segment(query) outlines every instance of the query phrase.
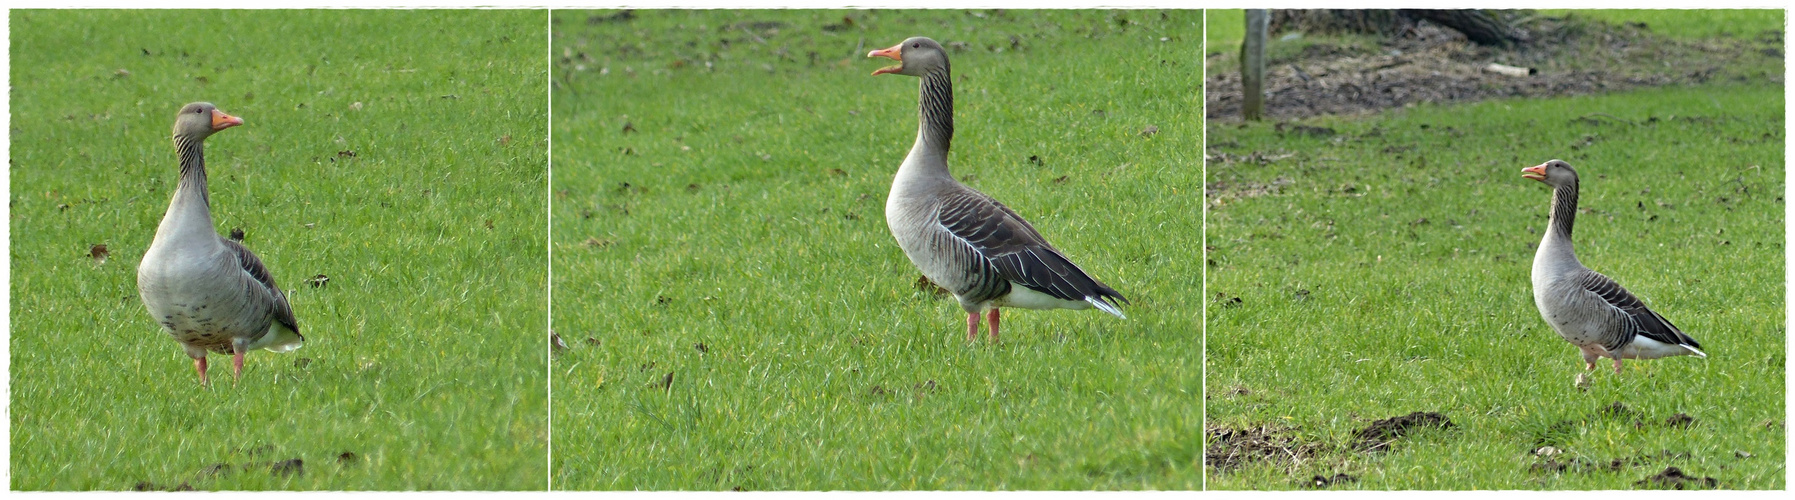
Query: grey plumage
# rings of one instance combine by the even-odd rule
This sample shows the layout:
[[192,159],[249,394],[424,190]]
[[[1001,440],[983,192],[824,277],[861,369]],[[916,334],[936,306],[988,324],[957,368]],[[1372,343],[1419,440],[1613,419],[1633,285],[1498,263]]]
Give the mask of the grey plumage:
[[234,373],[240,375],[243,353],[264,348],[282,353],[300,347],[304,341],[287,298],[260,259],[239,242],[219,237],[212,225],[203,154],[203,141],[215,132],[241,124],[241,119],[222,113],[209,103],[193,103],[182,108],[174,128],[174,139],[181,164],[181,179],[153,240],[138,268],[138,290],[148,312],[194,361],[202,382],[206,383],[206,351],[233,354]]
[[1523,170],[1523,176],[1554,187],[1549,226],[1534,259],[1531,275],[1536,306],[1545,320],[1566,340],[1581,349],[1587,369],[1593,369],[1595,361],[1602,356],[1613,359],[1616,373],[1620,371],[1622,359],[1650,359],[1680,355],[1706,356],[1697,341],[1645,305],[1641,300],[1610,278],[1585,267],[1577,260],[1571,240],[1580,186],[1576,172],[1567,162],[1554,160]]
[[919,126],[916,142],[895,176],[886,207],[887,223],[904,253],[929,279],[954,294],[969,317],[969,339],[976,337],[978,313],[990,311],[995,339],[998,307],[1100,309],[1122,318],[1117,304],[1128,302],[1122,295],[1089,275],[1047,242],[1028,222],[1002,203],[957,181],[948,171],[946,159],[953,133],[952,82],[945,51],[933,40],[917,36],[893,47],[868,54],[899,59],[901,66],[880,69],[873,74],[895,73],[920,77]]

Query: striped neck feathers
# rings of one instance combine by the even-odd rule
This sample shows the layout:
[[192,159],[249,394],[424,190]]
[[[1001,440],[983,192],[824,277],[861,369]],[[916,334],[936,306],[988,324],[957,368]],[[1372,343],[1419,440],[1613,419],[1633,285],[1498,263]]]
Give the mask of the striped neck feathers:
[[1568,182],[1554,188],[1549,219],[1549,231],[1568,240],[1571,236],[1577,209],[1579,192],[1579,184],[1577,179],[1573,178]]
[[207,186],[207,176],[205,168],[203,153],[203,137],[177,136],[174,139],[181,167],[179,183],[177,189],[177,198],[182,196],[195,197],[209,208],[209,198]]
[[921,77],[920,90],[920,113],[918,141],[919,145],[937,151],[944,156],[949,149],[953,133],[953,96],[950,73],[948,66],[944,60],[941,66],[930,71]]

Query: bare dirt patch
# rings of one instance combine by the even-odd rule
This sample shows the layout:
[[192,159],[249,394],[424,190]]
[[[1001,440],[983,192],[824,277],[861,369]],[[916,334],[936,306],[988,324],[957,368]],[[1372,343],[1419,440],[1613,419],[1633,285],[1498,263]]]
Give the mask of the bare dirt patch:
[[1377,420],[1370,425],[1355,432],[1354,448],[1364,452],[1388,450],[1395,442],[1417,430],[1424,428],[1450,428],[1455,426],[1447,416],[1436,412],[1422,412],[1418,411],[1407,415]]
[[1267,462],[1283,464],[1294,468],[1316,457],[1324,448],[1324,444],[1313,442],[1303,442],[1294,435],[1294,429],[1267,425],[1260,425],[1255,427],[1235,428],[1221,426],[1208,428],[1209,444],[1205,452],[1205,464],[1222,472],[1232,471],[1251,464]]
[[1660,489],[1675,489],[1680,490],[1702,488],[1716,488],[1718,481],[1712,477],[1695,477],[1687,475],[1674,465],[1657,474],[1645,478],[1634,483],[1636,487]]
[[[1689,41],[1654,35],[1645,24],[1612,25],[1573,16],[1560,18],[1540,16],[1527,11],[1502,12],[1511,25],[1527,32],[1533,41],[1507,50],[1471,44],[1459,33],[1424,21],[1392,38],[1377,40],[1319,37],[1293,55],[1271,58],[1266,66],[1266,116],[1271,119],[1291,119],[1327,114],[1358,114],[1425,103],[1455,103],[1507,97],[1543,97],[1602,93],[1645,87],[1763,78],[1780,83],[1783,35],[1780,29],[1736,39]],[[1208,54],[1209,76],[1205,86],[1207,118],[1239,120],[1243,93],[1236,54]],[[1492,63],[1534,70],[1530,76],[1509,76],[1485,69]],[[1776,63],[1775,71],[1758,74],[1742,73],[1734,68]]]
[[1628,468],[1661,464],[1668,462],[1685,462],[1692,458],[1689,453],[1663,450],[1656,453],[1648,453],[1627,457],[1614,458],[1605,460],[1595,458],[1573,457],[1539,454],[1542,458],[1529,466],[1529,470],[1535,473],[1574,473],[1619,472]]
[[1308,481],[1303,483],[1304,487],[1312,489],[1325,489],[1335,485],[1358,482],[1358,478],[1344,473],[1337,473],[1332,476],[1315,475]]
[[1684,413],[1679,412],[1666,419],[1665,424],[1668,426],[1673,427],[1688,428],[1696,423],[1696,419]]

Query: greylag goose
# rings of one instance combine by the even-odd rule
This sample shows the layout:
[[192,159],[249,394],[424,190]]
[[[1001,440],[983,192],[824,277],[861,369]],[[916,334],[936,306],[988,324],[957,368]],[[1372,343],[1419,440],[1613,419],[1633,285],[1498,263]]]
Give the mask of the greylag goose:
[[872,75],[897,74],[920,77],[920,123],[916,141],[897,172],[885,207],[888,226],[906,256],[927,278],[955,295],[967,315],[968,342],[977,340],[981,313],[988,312],[990,339],[998,341],[1000,306],[1033,309],[1098,309],[1124,319],[1115,302],[1128,303],[1122,295],[1087,274],[1046,241],[1028,222],[997,200],[957,181],[949,172],[946,160],[953,132],[953,96],[947,54],[937,42],[925,37],[912,37],[893,47],[869,52],[868,57],[886,57],[899,61],[898,65],[877,69]]
[[245,352],[259,348],[283,353],[300,347],[304,341],[286,297],[261,261],[240,243],[217,235],[210,213],[202,143],[213,134],[244,122],[204,102],[185,105],[177,116],[172,136],[180,161],[180,179],[169,206],[138,269],[138,291],[148,311],[182,347],[195,364],[202,385],[209,385],[206,356],[209,350],[233,355],[233,375],[240,378]]
[[1647,306],[1615,281],[1582,265],[1576,257],[1571,239],[1579,191],[1578,175],[1567,162],[1555,160],[1521,170],[1523,177],[1544,183],[1554,188],[1547,231],[1536,252],[1531,271],[1534,300],[1543,318],[1566,340],[1580,349],[1588,371],[1594,369],[1596,361],[1602,357],[1612,358],[1615,373],[1621,373],[1622,359],[1651,359],[1682,355],[1706,357],[1698,342]]

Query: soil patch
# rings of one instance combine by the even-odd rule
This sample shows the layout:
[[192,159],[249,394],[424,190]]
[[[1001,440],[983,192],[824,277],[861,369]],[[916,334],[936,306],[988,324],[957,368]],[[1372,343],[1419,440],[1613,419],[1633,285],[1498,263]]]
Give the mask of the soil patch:
[[1619,472],[1626,468],[1691,460],[1691,454],[1684,452],[1675,452],[1668,450],[1662,450],[1656,453],[1647,453],[1634,456],[1605,460],[1579,457],[1569,458],[1558,456],[1542,456],[1543,460],[1537,461],[1529,466],[1529,470],[1535,473],[1560,473],[1564,472],[1581,473],[1604,472]]
[[[1655,86],[1697,84],[1711,81],[1764,79],[1780,84],[1783,31],[1771,31],[1739,38],[1693,41],[1672,39],[1651,33],[1648,26],[1637,24],[1618,26],[1572,16],[1557,18],[1537,15],[1529,11],[1498,11],[1511,25],[1528,33],[1533,41],[1508,50],[1472,44],[1457,32],[1424,21],[1394,37],[1371,42],[1364,38],[1317,37],[1297,54],[1268,59],[1264,84],[1267,119],[1289,119],[1328,114],[1358,114],[1425,103],[1455,103],[1507,97],[1544,97],[1600,93]],[[1209,119],[1240,120],[1243,93],[1237,54],[1208,54],[1209,76],[1206,85],[1206,114]],[[1487,70],[1492,63],[1534,70],[1530,76],[1510,76]],[[1761,69],[1774,64],[1774,72]]]
[[1598,410],[1597,414],[1604,417],[1628,419],[1639,417],[1639,413],[1633,410],[1629,407],[1618,401],[1617,401]]
[[1693,425],[1697,421],[1694,418],[1684,413],[1679,413],[1667,418],[1665,422],[1667,426],[1674,427],[1687,428]]
[[1680,490],[1698,488],[1716,488],[1717,480],[1711,477],[1690,477],[1674,465],[1655,475],[1647,477],[1633,484],[1637,487],[1663,489],[1675,489]]
[[1344,473],[1337,473],[1331,477],[1316,475],[1304,484],[1305,487],[1312,489],[1325,489],[1337,484],[1357,482],[1358,478]]
[[1292,434],[1293,429],[1262,425],[1248,428],[1212,427],[1207,429],[1210,444],[1205,452],[1205,464],[1222,472],[1232,471],[1253,463],[1264,462],[1281,463],[1294,466],[1299,465],[1315,457],[1324,447],[1319,443],[1304,443]]
[[1436,412],[1421,412],[1417,411],[1410,414],[1376,421],[1370,425],[1355,432],[1354,448],[1365,452],[1386,450],[1398,440],[1418,429],[1427,427],[1448,428],[1455,427],[1448,417]]

